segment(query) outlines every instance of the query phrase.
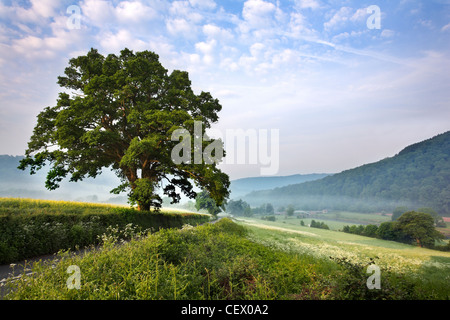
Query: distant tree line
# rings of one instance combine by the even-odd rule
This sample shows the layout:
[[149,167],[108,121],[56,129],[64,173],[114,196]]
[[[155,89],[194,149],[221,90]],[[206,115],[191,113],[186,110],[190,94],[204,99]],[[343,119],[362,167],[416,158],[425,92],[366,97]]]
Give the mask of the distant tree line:
[[379,226],[371,224],[365,226],[361,225],[344,226],[342,231],[349,233],[393,241],[409,244],[416,244],[421,247],[432,248],[441,250],[450,251],[450,243],[444,246],[436,246],[435,243],[437,240],[441,240],[445,237],[440,232],[435,229],[436,221],[434,217],[429,213],[411,211],[403,213],[393,221],[382,222]]
[[327,230],[329,229],[328,224],[327,226],[324,222],[320,222],[318,221],[312,220],[310,224],[310,227],[322,229],[327,229]]
[[239,199],[240,200],[230,200],[226,205],[226,211],[231,214],[238,216],[242,216],[249,217],[255,214],[269,215],[273,215],[275,212],[273,205],[270,203],[265,203],[259,206],[260,207],[251,208],[249,204],[243,200]]

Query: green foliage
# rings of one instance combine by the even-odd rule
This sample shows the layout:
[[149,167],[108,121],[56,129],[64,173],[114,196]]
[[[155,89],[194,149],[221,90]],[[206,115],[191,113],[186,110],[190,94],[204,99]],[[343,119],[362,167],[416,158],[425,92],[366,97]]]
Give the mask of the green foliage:
[[[372,225],[363,226],[361,225],[344,226],[343,231],[346,232],[371,237],[375,237],[386,240],[396,241],[406,243],[417,243],[419,246],[433,248],[435,247],[435,242],[444,238],[444,237],[440,232],[435,229],[435,220],[431,214],[420,212],[409,211],[411,212],[405,212],[394,221],[389,221],[381,223],[380,226]],[[399,208],[398,212],[403,211],[403,208]],[[444,246],[441,250],[445,250]]]
[[226,206],[226,211],[230,213],[231,214],[238,216],[246,216],[248,217],[253,215],[252,211],[249,204],[243,200],[239,199],[239,200],[229,200]]
[[[250,240],[247,229],[227,219],[223,219],[216,223],[195,227],[187,225],[180,229],[164,229],[152,234],[134,236],[131,241],[118,246],[115,230],[110,230],[110,235],[99,250],[92,251],[82,256],[71,256],[66,253],[61,253],[61,260],[52,268],[35,263],[33,274],[23,276],[10,284],[12,290],[5,298],[10,299],[62,299],[85,300],[120,299],[150,299],[227,300],[302,299],[306,300],[317,299],[419,299],[425,296],[420,283],[414,281],[412,276],[399,275],[388,269],[382,269],[382,290],[371,290],[366,287],[367,273],[367,265],[376,262],[372,259],[366,264],[352,262],[345,258],[325,259],[274,248]],[[70,265],[79,266],[81,274],[80,290],[70,290],[66,287],[67,269]]]
[[216,202],[210,195],[207,191],[203,191],[196,196],[196,201],[195,206],[197,210],[206,209],[210,215],[211,214],[213,217],[217,217],[217,216],[223,209],[222,207],[218,206]]
[[345,257],[341,258],[337,258],[329,257],[343,267],[343,273],[341,276],[346,281],[338,281],[336,291],[338,294],[337,299],[348,300],[386,300],[390,299],[401,300],[418,299],[419,295],[417,292],[417,284],[413,278],[408,278],[404,276],[389,272],[389,269],[385,270],[380,270],[381,282],[380,289],[369,289],[367,286],[368,275],[367,270],[370,265],[376,265],[376,260],[372,258],[368,259],[368,263],[361,263],[353,262]]
[[362,234],[362,235],[370,237],[376,237],[377,229],[378,231],[378,226],[370,224],[365,226],[363,231]]
[[130,224],[136,227],[139,231],[150,230],[157,230],[161,228],[180,228],[185,224],[195,225],[209,221],[209,216],[197,214],[169,213],[161,212],[150,214],[130,208],[64,202],[5,199],[1,199],[0,204],[0,263],[4,264],[24,259],[32,258],[37,256],[55,253],[60,250],[75,249],[97,244],[101,241],[100,236],[106,232],[108,228],[114,226],[121,230]]
[[409,209],[408,208],[404,206],[400,206],[395,208],[391,217],[392,221],[394,221],[398,219],[402,214],[409,211]]
[[435,229],[434,224],[434,219],[431,215],[427,213],[417,212],[412,211],[402,214],[397,220],[398,224],[397,227],[406,234],[415,240],[419,246],[424,247],[433,247],[436,240],[443,239],[443,235]]
[[317,222],[314,220],[312,220],[310,224],[310,227],[322,229],[327,229],[327,230],[329,229],[328,225],[327,225],[323,222]]
[[291,205],[290,204],[286,210],[286,214],[289,216],[293,216],[294,212],[294,207]]
[[270,203],[264,203],[258,207],[250,209],[253,214],[274,214],[274,208],[272,204]]
[[[208,191],[219,207],[228,197],[229,178],[213,163],[188,161],[176,164],[170,156],[178,142],[171,139],[173,131],[183,128],[194,136],[194,121],[200,122],[202,136],[218,118],[218,113],[222,108],[218,100],[213,98],[209,92],[194,93],[187,72],[175,70],[170,73],[160,64],[158,55],[150,51],[134,52],[128,49],[121,50],[120,55],[110,54],[105,57],[92,48],[86,55],[70,59],[63,76],[58,77],[58,84],[65,90],[60,93],[55,106],[45,108],[37,117],[37,122],[26,151],[26,158],[21,160],[19,168],[25,170],[28,166],[32,175],[46,164],[51,165],[44,185],[50,190],[58,188],[61,181],[66,178],[76,182],[88,177],[96,178],[104,168],[112,168],[123,183],[113,189],[113,193],[128,191],[131,203],[138,203],[139,209],[149,211],[151,206],[157,210],[161,207],[162,200],[157,191],[160,182],[164,181],[163,193],[177,203],[180,199],[178,189],[191,199],[196,197],[193,183]],[[203,139],[201,149],[211,143],[222,145],[221,140]],[[195,152],[202,151],[195,145],[190,155],[192,160]],[[219,162],[221,155],[214,155]]]
[[436,227],[446,227],[446,223],[444,222],[443,217],[439,215],[436,211],[431,208],[427,207],[423,207],[425,208],[420,208],[415,211],[417,212],[426,213],[432,216],[434,220],[434,223]]

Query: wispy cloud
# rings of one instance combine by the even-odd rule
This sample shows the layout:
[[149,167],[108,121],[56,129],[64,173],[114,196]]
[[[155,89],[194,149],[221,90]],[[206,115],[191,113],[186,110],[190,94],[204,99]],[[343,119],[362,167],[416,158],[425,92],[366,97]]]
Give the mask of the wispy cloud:
[[[125,47],[135,50],[152,50],[159,54],[165,68],[188,70],[195,90],[207,90],[219,97],[223,107],[219,126],[228,127],[280,128],[281,148],[289,157],[302,159],[302,164],[313,171],[327,165],[330,172],[345,168],[345,160],[333,168],[329,163],[331,141],[350,152],[350,148],[362,148],[375,157],[383,152],[382,146],[368,150],[355,136],[369,137],[371,131],[376,131],[379,140],[395,130],[400,140],[425,138],[448,127],[449,112],[446,104],[450,97],[445,86],[448,82],[449,49],[444,40],[450,31],[448,4],[435,0],[432,5],[416,1],[380,2],[382,29],[368,29],[367,3],[351,0],[343,2],[314,0],[277,1],[273,0],[220,1],[206,0],[149,1],[131,0],[123,1],[81,0],[78,4],[81,14],[80,28],[74,30],[67,27],[69,1],[33,0],[24,5],[16,1],[0,3],[0,97],[2,101],[0,133],[7,136],[0,145],[0,153],[22,154],[37,114],[43,107],[53,104],[58,90],[56,79],[63,71],[69,58],[83,54],[91,47],[98,48],[103,54],[116,53]],[[20,133],[17,127],[17,118],[27,125]],[[296,167],[281,169],[293,173]],[[315,145],[300,139],[311,139]],[[308,161],[304,154],[314,155]],[[337,137],[348,140],[336,142]]]

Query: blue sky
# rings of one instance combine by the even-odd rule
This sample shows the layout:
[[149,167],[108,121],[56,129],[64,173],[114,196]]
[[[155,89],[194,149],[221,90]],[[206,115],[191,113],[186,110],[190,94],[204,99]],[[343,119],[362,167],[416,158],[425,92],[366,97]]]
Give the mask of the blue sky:
[[[450,0],[348,1],[302,0],[278,1],[261,0],[111,1],[58,1],[54,0],[16,1],[0,1],[0,154],[20,155],[24,153],[38,114],[44,107],[54,104],[60,88],[56,84],[57,76],[62,74],[69,58],[84,54],[93,46],[104,54],[117,53],[125,47],[136,51],[147,50],[156,51],[166,69],[188,70],[195,92],[207,91],[220,100],[223,107],[216,129],[223,131],[230,129],[279,129],[280,161],[278,175],[320,172],[337,172],[392,156],[409,144],[426,139],[450,129]],[[223,169],[233,178],[260,175],[259,165],[224,165]],[[374,5],[380,9],[380,28],[369,28],[367,8]],[[71,13],[66,9],[73,4],[80,10],[79,28],[71,28]]]

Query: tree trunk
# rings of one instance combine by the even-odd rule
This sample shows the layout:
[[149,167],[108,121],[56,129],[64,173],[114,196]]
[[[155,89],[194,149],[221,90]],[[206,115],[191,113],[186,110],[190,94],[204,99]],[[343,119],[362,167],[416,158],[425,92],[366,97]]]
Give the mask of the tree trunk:
[[138,210],[141,211],[150,211],[150,206],[149,204],[141,203],[143,202],[138,202]]

